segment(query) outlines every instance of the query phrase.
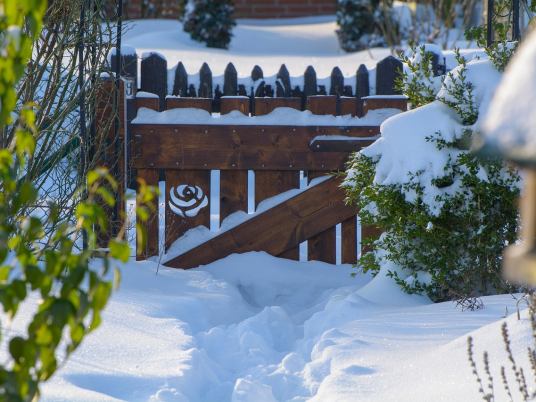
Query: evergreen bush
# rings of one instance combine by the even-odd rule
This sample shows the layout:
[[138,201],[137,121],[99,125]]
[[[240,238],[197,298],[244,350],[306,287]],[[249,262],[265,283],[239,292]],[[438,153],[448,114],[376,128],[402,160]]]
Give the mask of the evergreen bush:
[[[406,93],[420,106],[432,102],[447,106],[460,129],[455,138],[448,139],[439,131],[429,133],[424,141],[434,145],[438,155],[430,155],[430,160],[437,157],[443,160],[443,172],[430,180],[425,170],[407,172],[407,179],[393,184],[383,184],[375,181],[378,158],[357,154],[350,161],[346,185],[349,202],[359,206],[362,224],[381,227],[384,232],[381,238],[364,240],[373,249],[359,260],[359,270],[377,272],[383,267],[398,267],[386,271],[406,292],[426,294],[434,301],[457,299],[466,308],[481,305],[474,302],[475,297],[513,290],[501,277],[502,251],[506,245],[515,241],[518,219],[516,201],[519,195],[519,177],[517,171],[499,160],[482,158],[470,152],[473,131],[479,115],[479,103],[485,88],[477,88],[472,80],[479,73],[471,72],[468,63],[458,54],[458,67],[445,76],[439,94],[430,76],[430,64],[423,50],[421,62],[411,65],[412,74],[406,74],[402,88],[410,91]],[[505,65],[507,60],[492,60],[493,65]],[[484,80],[480,85],[495,85]]]
[[189,33],[193,40],[205,43],[207,47],[220,48],[228,48],[232,38],[232,30],[236,23],[233,18],[234,6],[232,0],[220,0],[216,1],[204,0],[189,0],[186,6],[183,22],[184,31]]

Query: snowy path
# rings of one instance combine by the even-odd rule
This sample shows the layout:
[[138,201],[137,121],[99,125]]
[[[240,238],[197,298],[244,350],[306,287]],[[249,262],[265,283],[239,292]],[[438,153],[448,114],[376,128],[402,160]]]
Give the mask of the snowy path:
[[[352,280],[349,266],[336,267],[321,263],[299,263],[278,259],[262,253],[249,253],[242,255],[234,255],[201,269],[178,271],[163,268],[155,275],[156,265],[150,262],[132,263],[124,268],[122,285],[105,312],[103,325],[81,348],[45,389],[43,400],[54,401],[238,401],[264,402],[275,401],[478,401],[477,388],[471,379],[466,357],[466,334],[494,321],[493,330],[482,329],[476,335],[478,351],[479,341],[493,353],[502,351],[498,326],[507,306],[510,313],[516,310],[511,296],[486,297],[486,309],[476,312],[461,312],[451,303],[431,304],[422,298],[403,295],[389,282],[361,276]],[[525,324],[511,319],[520,330],[519,345],[526,341]]]

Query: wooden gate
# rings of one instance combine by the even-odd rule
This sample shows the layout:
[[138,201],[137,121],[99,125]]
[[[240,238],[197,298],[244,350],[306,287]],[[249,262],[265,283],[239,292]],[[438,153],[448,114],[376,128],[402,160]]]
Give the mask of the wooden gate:
[[[148,81],[142,60],[141,92],[123,98],[125,109],[126,170],[134,178],[142,178],[150,185],[156,186],[165,181],[164,201],[165,211],[163,219],[158,215],[158,208],[145,224],[149,239],[144,248],[137,250],[137,259],[144,259],[167,251],[166,266],[186,269],[209,263],[233,253],[252,251],[265,251],[275,256],[298,260],[300,243],[307,242],[308,259],[336,263],[336,227],[340,224],[341,263],[354,263],[357,259],[357,210],[345,204],[345,193],[340,187],[340,178],[332,175],[343,170],[350,154],[373,142],[379,135],[381,122],[389,116],[407,109],[407,100],[399,95],[359,96],[365,84],[368,95],[368,78],[355,88],[356,96],[344,96],[343,92],[352,95],[352,90],[332,79],[331,95],[307,95],[307,76],[304,76],[304,89],[289,93],[290,83],[279,77],[276,85],[282,88],[277,97],[266,97],[266,92],[252,91],[250,96],[240,95],[236,78],[226,72],[224,87],[233,96],[201,97],[191,97],[165,95],[167,86],[163,72],[167,71],[160,59],[152,57],[161,81]],[[208,233],[214,202],[219,206],[220,224],[232,215],[231,223],[215,233]],[[190,231],[205,226],[206,238],[188,245],[185,236]],[[219,196],[217,200],[211,192],[211,174],[219,170]],[[178,65],[173,88],[187,85]],[[394,76],[391,69],[388,77],[391,87],[381,91],[393,94]],[[254,193],[254,211],[248,211],[248,194]],[[127,57],[123,71],[132,70],[132,58]],[[381,65],[398,66],[390,59]],[[382,82],[376,74],[376,88]],[[159,238],[162,223],[164,238]],[[151,88],[156,94],[148,93]]]

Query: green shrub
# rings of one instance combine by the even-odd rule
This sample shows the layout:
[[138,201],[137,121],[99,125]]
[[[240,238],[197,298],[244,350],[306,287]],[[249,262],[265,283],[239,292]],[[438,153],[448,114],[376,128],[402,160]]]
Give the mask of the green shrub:
[[[515,241],[518,217],[516,201],[519,195],[519,177],[517,171],[498,160],[480,158],[469,151],[473,135],[473,128],[478,119],[479,107],[477,95],[485,92],[482,87],[497,84],[479,76],[479,87],[469,80],[470,66],[458,55],[460,65],[452,72],[448,73],[438,95],[425,79],[416,83],[406,76],[405,88],[417,104],[425,104],[434,100],[449,107],[443,114],[459,129],[454,137],[449,139],[440,132],[423,133],[425,142],[434,146],[438,155],[428,155],[429,161],[439,156],[443,161],[443,172],[434,176],[424,170],[406,172],[406,179],[392,184],[384,184],[374,181],[379,159],[358,153],[350,160],[346,184],[348,200],[359,207],[362,224],[381,227],[385,233],[378,240],[370,239],[366,241],[374,249],[362,257],[358,266],[363,271],[379,272],[381,267],[394,264],[403,270],[391,270],[387,273],[407,292],[426,294],[434,301],[457,299],[466,307],[475,307],[474,298],[483,295],[509,291],[510,287],[501,277],[502,251],[506,245]],[[423,58],[422,71],[415,76],[427,78],[430,73],[429,63]],[[417,125],[412,129],[421,135],[422,128]],[[421,109],[422,117],[429,118],[425,109]],[[415,157],[409,154],[399,156],[403,159]],[[412,133],[400,132],[399,136]]]
[[336,14],[338,27],[337,34],[341,48],[347,52],[352,52],[361,50],[370,47],[385,45],[385,41],[380,33],[379,24],[380,14],[380,0],[338,0],[338,6]]
[[187,3],[183,21],[184,31],[189,33],[193,40],[205,43],[208,47],[219,48],[228,48],[232,37],[232,29],[236,24],[233,18],[234,7],[232,1],[228,0],[215,1],[205,0],[191,0]]
[[[101,315],[119,275],[111,278],[108,274],[115,259],[125,261],[129,258],[130,249],[120,235],[108,243],[108,253],[101,259],[89,264],[97,243],[97,230],[105,230],[109,221],[104,208],[114,205],[117,184],[104,168],[87,173],[85,199],[76,205],[76,213],[71,224],[61,217],[63,210],[51,201],[42,214],[30,213],[31,207],[39,202],[43,203],[33,182],[27,179],[27,165],[34,157],[39,133],[35,123],[34,104],[24,105],[18,114],[12,113],[17,104],[16,87],[23,74],[32,51],[32,44],[40,31],[47,2],[43,0],[8,0],[0,4],[0,134],[7,128],[15,128],[15,138],[0,148],[0,301],[4,316],[11,320],[17,318],[20,307],[29,301],[30,294],[40,299],[34,313],[21,319],[28,319],[27,332],[19,334],[2,331],[2,344],[6,344],[8,353],[0,364],[0,401],[34,401],[39,397],[39,385],[50,378],[59,367],[58,354],[64,362],[90,332],[94,331],[101,323]],[[141,182],[141,191],[138,207],[141,213],[148,207],[142,204],[153,202],[154,193]],[[83,233],[87,235],[89,249],[79,250],[78,245]]]

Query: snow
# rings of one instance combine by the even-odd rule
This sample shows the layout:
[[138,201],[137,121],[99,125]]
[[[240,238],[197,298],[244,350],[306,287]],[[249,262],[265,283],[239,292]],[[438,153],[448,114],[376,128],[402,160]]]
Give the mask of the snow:
[[363,118],[357,118],[350,116],[316,115],[309,111],[300,111],[292,108],[280,107],[266,115],[258,116],[247,116],[239,111],[232,111],[226,115],[212,114],[202,109],[186,108],[178,108],[159,112],[146,108],[140,108],[132,124],[186,124],[209,125],[281,125],[304,126],[376,126],[386,119],[401,112],[399,109],[385,109],[371,110]]
[[483,128],[486,133],[486,140],[494,147],[509,157],[519,161],[527,161],[534,160],[536,153],[536,115],[534,108],[536,102],[536,31],[531,36],[525,39],[517,53],[507,69],[491,105]]
[[331,16],[306,18],[279,20],[240,20],[233,32],[233,38],[229,50],[208,49],[202,44],[191,40],[188,34],[183,32],[181,23],[173,20],[151,20],[129,21],[123,39],[124,43],[136,48],[138,54],[157,50],[167,59],[169,68],[174,67],[181,60],[189,74],[196,74],[204,62],[208,63],[214,76],[222,76],[228,63],[232,61],[241,77],[249,76],[254,66],[259,65],[263,70],[265,77],[276,75],[283,62],[287,67],[291,76],[301,76],[310,64],[314,67],[319,78],[328,77],[335,66],[341,68],[343,75],[349,77],[354,76],[360,64],[364,64],[371,69],[379,61],[390,54],[389,49],[373,49],[363,52],[348,54],[340,50],[335,32],[336,27],[335,18]]
[[[410,111],[396,115],[384,121],[380,128],[381,136],[375,143],[359,152],[363,155],[371,158],[377,162],[374,180],[375,184],[400,186],[417,181],[423,190],[422,200],[432,215],[439,215],[443,204],[438,197],[447,194],[454,194],[460,190],[460,182],[456,181],[450,186],[439,188],[433,181],[445,176],[445,168],[450,160],[455,160],[462,151],[447,147],[439,151],[435,143],[428,139],[434,135],[449,143],[461,137],[465,129],[472,128],[464,125],[455,111],[440,100],[436,101]],[[466,81],[472,84],[472,101],[480,117],[485,114],[501,76],[490,61],[476,59],[467,63],[465,73]],[[459,79],[463,67],[459,66],[447,75],[436,97],[451,102],[458,102],[451,95],[454,83]],[[405,201],[414,202],[418,196],[413,189],[404,190]],[[475,124],[475,128],[480,124],[480,120]]]
[[[102,326],[90,336],[72,358],[44,388],[42,401],[240,401],[257,402],[280,401],[388,401],[407,402],[476,401],[481,400],[466,357],[466,336],[472,334],[478,361],[483,349],[490,352],[494,377],[499,380],[498,361],[506,362],[499,327],[506,312],[514,313],[516,300],[509,295],[486,297],[484,310],[462,312],[452,303],[432,304],[424,298],[404,294],[382,275],[372,279],[364,274],[351,279],[352,268],[348,266],[337,267],[318,262],[302,263],[279,259],[259,252],[233,255],[205,267],[187,271],[167,269],[152,262],[130,263],[122,268],[123,281],[104,313]],[[529,324],[526,318],[518,322],[513,315],[507,319],[514,339],[514,352],[523,355],[523,348],[528,342]]]

